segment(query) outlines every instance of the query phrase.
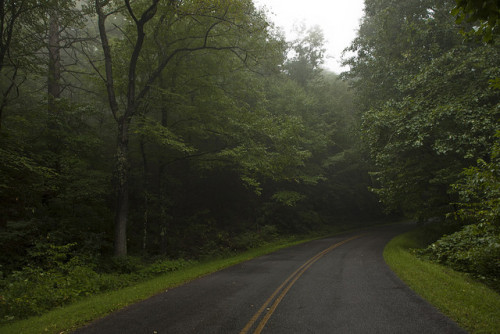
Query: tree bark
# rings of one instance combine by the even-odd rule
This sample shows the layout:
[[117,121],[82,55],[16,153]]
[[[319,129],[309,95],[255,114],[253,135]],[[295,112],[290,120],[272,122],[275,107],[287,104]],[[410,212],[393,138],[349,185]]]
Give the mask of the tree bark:
[[[61,70],[60,45],[60,36],[61,38],[59,19],[59,14],[56,7],[49,11],[48,44],[47,42],[48,56],[47,91],[48,131],[48,148],[53,154],[53,159],[50,164],[53,169],[59,173],[61,172],[61,151],[62,147],[61,136],[61,129],[59,121],[61,117],[57,101],[61,95]],[[55,194],[47,196],[49,201]]]
[[[167,192],[166,177],[167,167],[166,160],[163,154],[159,157],[159,168],[158,175],[159,181],[160,203],[160,252],[165,255],[167,251],[167,231],[168,227],[167,208]],[[164,107],[161,112],[161,123],[163,127],[167,127],[168,110]]]
[[123,117],[119,119],[119,129],[116,158],[115,182],[116,194],[117,198],[115,216],[114,251],[114,255],[118,257],[122,257],[127,255],[127,226],[129,206],[129,174],[128,143],[130,118],[126,119]]
[[61,91],[60,81],[61,77],[60,42],[60,37],[58,17],[56,10],[52,10],[50,16],[48,46],[49,61],[48,66],[48,108],[49,112],[56,112],[56,105],[55,101],[60,97]]
[[[167,240],[168,222],[167,209],[168,211],[167,204],[168,195],[167,192],[167,180],[166,182],[167,174],[167,164],[165,156],[162,153],[159,158],[159,168],[158,177],[160,197],[160,254],[166,254],[168,245]],[[161,110],[161,126],[167,128],[168,126],[168,104],[164,100],[164,104]],[[168,88],[163,75],[159,75],[159,84],[162,89],[166,89]],[[172,87],[176,87],[174,83],[176,76],[174,74],[172,77]]]
[[143,232],[142,249],[145,255],[147,248],[147,243],[148,229],[149,221],[148,223],[149,215],[149,191],[148,172],[149,168],[148,167],[148,163],[146,151],[145,142],[144,136],[141,136],[140,143],[140,149],[142,158],[143,166],[143,190],[144,202],[143,225]]

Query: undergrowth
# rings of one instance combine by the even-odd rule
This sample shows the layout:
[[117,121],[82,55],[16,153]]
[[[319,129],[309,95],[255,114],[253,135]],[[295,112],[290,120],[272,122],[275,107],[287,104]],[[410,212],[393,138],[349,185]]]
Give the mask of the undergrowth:
[[83,257],[75,256],[64,262],[57,262],[50,268],[27,266],[0,280],[0,324],[34,315],[39,315],[53,308],[74,302],[84,297],[107,291],[119,289],[158,275],[183,268],[194,263],[194,261],[161,259],[149,264],[145,264],[134,258],[115,260],[119,269],[113,272],[99,272],[92,263],[88,263]]
[[443,236],[423,249],[417,249],[413,252],[421,258],[445,265],[457,271],[466,273],[488,285],[498,291],[500,291],[500,229],[491,224],[485,223],[480,223],[465,226],[458,231]]

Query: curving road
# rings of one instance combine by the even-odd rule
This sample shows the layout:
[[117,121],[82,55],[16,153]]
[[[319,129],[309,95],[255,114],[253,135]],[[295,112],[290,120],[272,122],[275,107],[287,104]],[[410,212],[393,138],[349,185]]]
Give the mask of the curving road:
[[279,251],[229,268],[178,287],[126,308],[76,331],[81,334],[100,333],[167,334],[194,333],[198,334],[213,333],[270,333],[274,334],[307,333],[423,333],[467,333],[411,291],[386,265],[382,256],[383,247],[392,237],[412,227],[407,225],[392,225],[373,228],[314,241]]

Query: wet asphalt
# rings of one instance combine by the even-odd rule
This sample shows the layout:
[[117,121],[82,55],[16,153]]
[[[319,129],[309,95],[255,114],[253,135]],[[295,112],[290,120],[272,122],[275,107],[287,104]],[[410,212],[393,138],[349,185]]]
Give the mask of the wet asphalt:
[[[185,284],[123,309],[74,332],[80,334],[102,333],[111,334],[124,334],[241,333],[244,328],[250,333],[286,334],[295,333],[387,333],[424,334],[467,333],[413,292],[394,274],[384,262],[382,254],[385,244],[396,235],[412,228],[409,224],[398,224],[371,228],[314,241],[285,249],[245,262]],[[320,253],[333,245],[337,246],[326,253]],[[352,237],[357,237],[340,245],[338,244]]]

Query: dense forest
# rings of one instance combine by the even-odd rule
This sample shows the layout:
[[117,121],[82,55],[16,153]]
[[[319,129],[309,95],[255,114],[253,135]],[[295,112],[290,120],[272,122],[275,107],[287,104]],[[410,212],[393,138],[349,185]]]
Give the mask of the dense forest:
[[500,48],[498,44],[499,6],[492,0],[476,11],[467,1],[405,0],[367,0],[358,36],[346,50],[344,62],[351,70],[339,75],[323,69],[325,36],[319,27],[298,27],[297,38],[290,42],[250,0],[147,0],[128,1],[10,0],[0,1],[0,322],[39,313],[90,294],[124,285],[153,274],[176,269],[188,261],[247,249],[283,235],[300,234],[336,226],[361,226],[390,215],[446,225],[450,234],[430,246],[422,255],[491,280],[500,276],[500,129]]

